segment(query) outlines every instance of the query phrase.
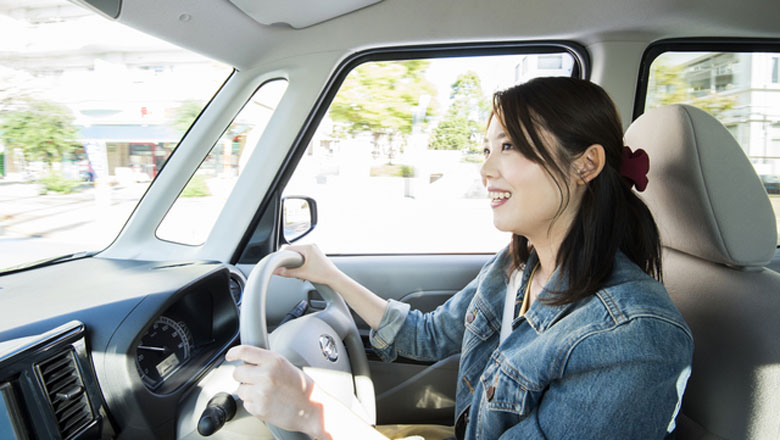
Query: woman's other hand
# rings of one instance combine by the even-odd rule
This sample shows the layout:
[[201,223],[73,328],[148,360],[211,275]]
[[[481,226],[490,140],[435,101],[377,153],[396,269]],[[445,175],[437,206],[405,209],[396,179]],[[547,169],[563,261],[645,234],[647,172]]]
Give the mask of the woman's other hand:
[[313,380],[279,354],[252,346],[242,345],[231,348],[226,354],[227,361],[240,360],[245,363],[236,367],[233,376],[240,384],[236,393],[241,399],[246,410],[252,415],[288,431],[299,431],[311,435],[321,431],[323,424],[322,405],[311,401],[314,384]]
[[331,284],[335,278],[342,274],[341,272],[314,243],[305,245],[294,245],[283,248],[300,253],[304,258],[304,264],[297,268],[278,268],[274,273],[281,276],[301,279],[315,283],[326,284]]
[[388,440],[335,398],[318,387],[311,378],[280,355],[270,351],[251,346],[243,345],[231,348],[226,355],[227,361],[242,360],[245,364],[236,367],[233,376],[240,384],[237,391],[247,412],[260,419],[285,430],[301,432],[315,439],[326,440],[358,438],[368,440]]

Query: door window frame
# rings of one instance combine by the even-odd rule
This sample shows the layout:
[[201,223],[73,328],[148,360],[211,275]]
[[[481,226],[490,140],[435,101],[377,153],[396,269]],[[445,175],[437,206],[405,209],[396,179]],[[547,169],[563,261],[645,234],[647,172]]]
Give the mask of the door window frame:
[[[591,69],[589,54],[585,47],[576,42],[563,40],[541,41],[476,43],[409,46],[376,48],[354,53],[339,64],[329,79],[298,133],[291,148],[279,168],[265,196],[238,245],[231,259],[231,263],[252,264],[260,260],[256,252],[247,252],[248,249],[278,249],[281,224],[278,213],[268,207],[279,205],[277,200],[293,174],[307,147],[348,74],[359,65],[367,62],[390,61],[402,61],[420,59],[466,57],[470,56],[513,55],[555,53],[565,52],[572,56],[574,63],[571,76],[589,80]],[[268,225],[270,215],[274,216],[276,233],[260,233],[259,225]]]
[[667,52],[722,52],[749,53],[763,52],[780,54],[780,39],[770,39],[719,38],[681,38],[660,40],[652,43],[647,47],[643,54],[640,65],[632,120],[635,120],[644,113],[649,83],[650,70],[653,63],[659,56]]

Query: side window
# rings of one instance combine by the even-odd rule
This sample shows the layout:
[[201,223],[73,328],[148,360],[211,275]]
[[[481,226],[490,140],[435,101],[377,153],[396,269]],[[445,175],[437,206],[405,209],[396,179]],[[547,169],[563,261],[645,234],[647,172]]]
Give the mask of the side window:
[[687,103],[698,107],[710,113],[724,124],[744,150],[761,179],[768,194],[776,215],[780,233],[780,102],[779,53],[762,52],[664,52],[651,63],[645,109],[676,103]]
[[467,253],[492,253],[507,245],[510,237],[494,228],[486,194],[478,172],[482,161],[483,140],[493,92],[539,76],[571,76],[575,61],[569,53],[551,53],[371,62],[363,63],[349,73],[308,146],[283,194],[314,197],[318,207],[318,226],[300,242],[314,242],[328,254]]
[[161,239],[191,245],[198,245],[204,243],[244,167],[246,159],[250,156],[287,87],[287,80],[275,80],[263,84],[241,110],[220,139],[214,146],[178,197],[156,231],[157,237]]

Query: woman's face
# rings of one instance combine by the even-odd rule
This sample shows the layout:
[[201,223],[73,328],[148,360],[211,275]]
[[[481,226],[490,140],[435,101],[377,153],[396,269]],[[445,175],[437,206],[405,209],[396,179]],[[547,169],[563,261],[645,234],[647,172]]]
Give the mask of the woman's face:
[[[493,117],[488,129],[485,150],[485,161],[480,170],[483,183],[487,189],[493,214],[494,224],[499,230],[524,236],[532,242],[549,238],[550,226],[559,208],[562,196],[551,176],[538,164],[530,160],[520,153],[504,130],[497,117]],[[540,135],[546,134],[540,130]]]

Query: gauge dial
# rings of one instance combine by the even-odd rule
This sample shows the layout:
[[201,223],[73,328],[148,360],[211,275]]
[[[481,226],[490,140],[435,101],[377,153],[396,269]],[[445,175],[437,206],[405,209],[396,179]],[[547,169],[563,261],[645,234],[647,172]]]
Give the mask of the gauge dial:
[[153,389],[157,388],[164,380],[190,359],[193,343],[192,335],[186,325],[182,322],[177,322],[166,316],[158,317],[150,328],[144,334],[136,347],[136,359],[139,372],[145,384]]

